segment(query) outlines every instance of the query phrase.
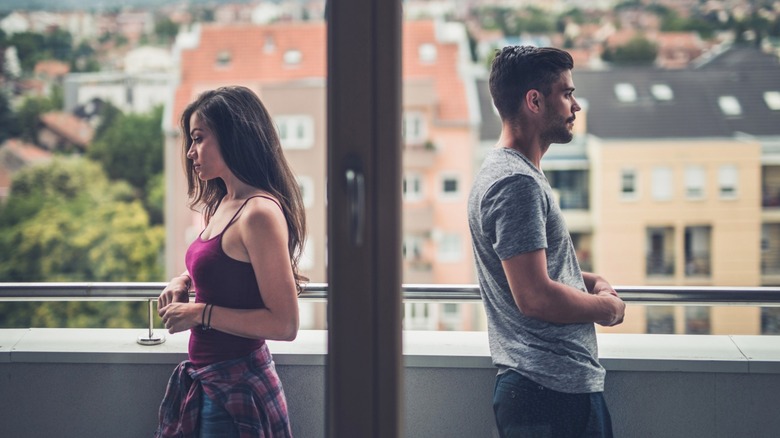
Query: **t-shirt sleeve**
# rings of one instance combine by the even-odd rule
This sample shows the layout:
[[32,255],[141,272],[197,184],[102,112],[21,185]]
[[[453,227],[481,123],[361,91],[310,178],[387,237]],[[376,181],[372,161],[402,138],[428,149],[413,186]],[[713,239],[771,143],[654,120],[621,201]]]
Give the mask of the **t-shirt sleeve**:
[[540,249],[547,248],[546,232],[545,228],[547,208],[546,198],[541,187],[532,177],[525,175],[513,175],[496,182],[485,194],[480,204],[480,211],[482,219],[482,232],[490,241],[500,260],[506,260],[516,255]]

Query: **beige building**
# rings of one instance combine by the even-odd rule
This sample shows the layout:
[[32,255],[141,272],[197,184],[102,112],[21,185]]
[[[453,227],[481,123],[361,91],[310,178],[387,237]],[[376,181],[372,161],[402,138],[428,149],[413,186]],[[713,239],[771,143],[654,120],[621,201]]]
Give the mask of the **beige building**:
[[[761,285],[761,205],[760,196],[761,144],[755,140],[723,139],[663,139],[606,142],[593,140],[589,149],[592,190],[592,215],[597,227],[593,235],[593,262],[599,272],[616,285],[752,286]],[[661,308],[630,307],[625,324],[616,331],[641,333],[673,314],[675,332],[695,332],[697,325],[706,324],[712,334],[752,334],[760,332],[760,312],[758,308],[713,307]],[[708,319],[701,315],[711,311]]]
[[[636,69],[574,73],[577,94],[587,108],[587,144],[589,211],[593,232],[589,239],[593,268],[617,285],[742,286],[778,285],[780,277],[780,135],[780,69],[776,57],[751,48],[737,48],[725,51],[699,67],[675,71]],[[753,334],[780,333],[780,313],[777,308],[717,306],[631,306],[623,326],[605,331],[672,333]]]

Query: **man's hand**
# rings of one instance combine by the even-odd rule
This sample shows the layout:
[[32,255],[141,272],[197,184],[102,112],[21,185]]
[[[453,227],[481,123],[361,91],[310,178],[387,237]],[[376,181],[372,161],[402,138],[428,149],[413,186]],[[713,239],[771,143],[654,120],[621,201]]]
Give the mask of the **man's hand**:
[[619,325],[623,322],[625,314],[625,303],[619,297],[613,288],[609,287],[610,288],[601,289],[594,293],[595,295],[609,299],[613,308],[613,317],[609,320],[596,322],[600,325],[608,327]]

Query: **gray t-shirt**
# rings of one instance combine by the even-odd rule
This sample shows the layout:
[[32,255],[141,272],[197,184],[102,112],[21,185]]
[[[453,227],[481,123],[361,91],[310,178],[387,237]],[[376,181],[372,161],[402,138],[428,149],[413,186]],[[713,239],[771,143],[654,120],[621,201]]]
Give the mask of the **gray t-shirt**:
[[545,248],[548,273],[551,279],[587,293],[571,239],[549,183],[543,173],[518,151],[506,148],[498,148],[489,152],[473,184],[468,203],[468,215],[481,293],[487,316],[489,341],[492,358],[499,371],[514,370],[535,382],[556,391],[570,393],[603,392],[605,371],[598,361],[598,350],[594,324],[556,324],[524,316],[515,303],[501,262],[519,254]]

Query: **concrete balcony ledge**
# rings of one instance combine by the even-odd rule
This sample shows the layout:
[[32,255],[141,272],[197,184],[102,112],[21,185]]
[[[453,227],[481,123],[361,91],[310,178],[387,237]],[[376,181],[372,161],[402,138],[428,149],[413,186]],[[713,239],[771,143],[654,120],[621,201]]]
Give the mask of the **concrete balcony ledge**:
[[[142,346],[135,339],[146,332],[142,329],[0,329],[0,411],[0,437],[135,437],[151,436],[156,424],[157,409],[173,366],[186,358],[188,334],[167,335],[164,345]],[[776,437],[780,426],[780,336],[705,336],[600,334],[599,339],[601,361],[608,370],[605,393],[612,414],[616,437]],[[485,332],[441,332],[409,331],[404,333],[404,437],[496,438],[491,401],[495,375]],[[326,331],[301,331],[294,342],[269,342],[287,397],[295,437],[324,438]]]
[[[780,373],[780,336],[724,336],[622,334],[599,334],[600,359],[607,370],[620,371],[720,373]],[[172,335],[166,333],[166,342],[160,345],[144,346],[137,343],[135,338],[146,333],[141,329],[61,329],[33,328],[0,330],[0,363],[114,363],[137,364],[176,364],[187,358],[188,332]],[[486,332],[406,331],[404,335],[404,365],[410,367],[457,368],[494,368],[491,363]],[[324,366],[327,352],[327,332],[318,330],[302,330],[294,342],[267,342],[278,365]]]

